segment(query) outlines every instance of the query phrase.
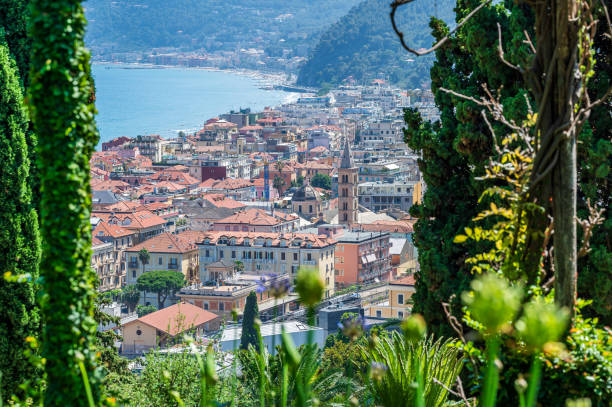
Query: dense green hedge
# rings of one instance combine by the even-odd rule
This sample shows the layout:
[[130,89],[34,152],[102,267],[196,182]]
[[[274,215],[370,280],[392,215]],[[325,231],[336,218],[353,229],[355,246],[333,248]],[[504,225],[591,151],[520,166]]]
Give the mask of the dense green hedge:
[[28,121],[15,62],[11,57],[3,36],[0,31],[0,205],[0,247],[2,251],[0,258],[0,345],[0,392],[5,399],[18,389],[18,385],[33,377],[34,369],[26,359],[23,353],[27,346],[26,340],[28,336],[39,337],[40,321],[35,295],[35,282],[38,276],[38,265],[40,254],[37,216],[31,202],[31,192],[29,184],[29,173],[30,165],[26,140]]
[[86,368],[95,398],[99,395],[100,368],[96,368],[95,340],[96,324],[94,317],[94,288],[95,274],[90,266],[91,248],[89,160],[98,139],[94,118],[93,91],[88,55],[83,44],[86,22],[80,0],[32,0],[31,30],[32,46],[30,97],[33,122],[39,139],[38,152],[41,183],[41,234],[43,245],[41,269],[43,295],[42,304],[44,324],[42,353],[46,360],[47,387],[45,397],[45,405],[68,406],[82,406],[87,399],[79,367],[81,360]]

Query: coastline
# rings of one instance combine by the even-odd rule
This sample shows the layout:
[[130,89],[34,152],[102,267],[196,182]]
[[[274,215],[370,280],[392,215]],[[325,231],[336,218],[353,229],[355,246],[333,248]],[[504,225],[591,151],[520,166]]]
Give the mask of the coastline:
[[[220,72],[238,75],[248,77],[256,80],[263,85],[288,85],[287,79],[288,75],[280,72],[276,73],[265,72],[243,68],[229,68],[207,67],[193,67],[177,65],[160,65],[148,63],[128,62],[93,61],[90,65],[106,66],[118,69],[176,69],[199,70],[214,72]],[[286,92],[290,93],[294,92]]]

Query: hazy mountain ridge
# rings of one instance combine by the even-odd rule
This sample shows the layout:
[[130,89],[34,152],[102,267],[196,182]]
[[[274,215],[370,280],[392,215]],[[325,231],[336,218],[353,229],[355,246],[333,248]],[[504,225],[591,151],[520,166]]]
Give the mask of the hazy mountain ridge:
[[[335,84],[350,76],[360,81],[379,77],[383,77],[394,83],[410,87],[418,87],[429,81],[429,69],[434,60],[433,56],[416,58],[403,50],[397,37],[393,32],[389,16],[390,0],[366,0],[355,6],[342,18],[321,35],[319,42],[313,49],[306,63],[301,67],[298,78],[298,83],[307,86],[320,86],[326,83]],[[408,43],[417,48],[430,46],[433,41],[428,24],[431,16],[435,14],[448,23],[454,19],[453,9],[455,0],[437,0],[437,5],[432,1],[417,1],[402,7],[397,14],[397,19]]]

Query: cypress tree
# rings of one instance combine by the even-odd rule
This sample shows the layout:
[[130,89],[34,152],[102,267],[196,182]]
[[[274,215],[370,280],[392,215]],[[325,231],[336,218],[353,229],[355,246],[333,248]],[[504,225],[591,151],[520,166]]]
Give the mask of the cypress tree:
[[255,327],[255,319],[259,318],[259,314],[257,302],[257,296],[255,291],[252,291],[248,296],[246,301],[242,324],[241,344],[240,349],[247,350],[249,345],[253,345],[259,352],[259,340],[257,331]]
[[85,367],[95,402],[98,398],[101,369],[97,366],[95,347],[96,322],[94,317],[95,273],[90,267],[91,247],[91,227],[89,222],[91,207],[89,160],[98,139],[94,118],[95,108],[92,103],[93,87],[91,80],[89,56],[83,44],[86,22],[80,0],[32,0],[30,31],[32,39],[31,72],[29,91],[33,123],[39,139],[38,154],[41,184],[41,203],[40,208],[42,248],[41,273],[43,279],[42,308],[44,321],[42,354],[46,359],[47,388],[44,397],[45,405],[62,406],[81,406],[88,400],[80,369],[81,365]]
[[18,386],[36,374],[34,368],[27,360],[23,353],[27,346],[26,337],[39,337],[40,319],[35,297],[35,282],[38,277],[38,265],[40,253],[37,216],[31,202],[31,193],[28,182],[30,165],[25,135],[27,131],[28,121],[15,65],[0,31],[0,192],[0,245],[2,252],[0,259],[0,346],[0,392],[5,400],[18,390]]
[[[419,251],[419,269],[417,273],[414,311],[423,314],[432,333],[448,336],[455,334],[450,327],[442,306],[442,302],[450,302],[452,313],[461,320],[460,293],[467,289],[473,276],[464,260],[485,249],[471,240],[457,245],[452,240],[468,226],[472,226],[472,219],[480,212],[479,197],[488,184],[475,178],[484,174],[484,166],[493,154],[492,134],[480,115],[481,108],[474,103],[443,92],[440,87],[479,99],[484,93],[481,84],[485,83],[492,89],[501,89],[501,101],[511,117],[519,117],[526,112],[523,94],[518,86],[522,83],[519,74],[501,63],[497,54],[497,20],[501,24],[505,42],[515,41],[513,34],[526,18],[519,6],[510,5],[514,11],[509,17],[499,6],[483,8],[436,52],[436,60],[430,72],[436,105],[440,111],[440,121],[435,123],[423,122],[416,110],[405,111],[405,140],[411,149],[420,153],[419,167],[427,187],[422,204],[413,206],[410,213],[418,219],[415,225],[414,242]],[[481,2],[474,0],[458,0],[456,8],[456,22],[460,21]],[[439,40],[450,31],[444,22],[432,18],[433,37]],[[523,51],[523,45],[514,48],[516,55]],[[494,123],[496,132],[508,131]],[[482,205],[488,206],[489,202],[483,200]]]
[[[16,63],[18,79],[22,87],[22,94],[26,94],[26,91],[29,85],[29,77],[31,45],[31,40],[28,34],[28,23],[30,15],[30,0],[0,0],[0,31],[4,30],[6,43],[10,54]],[[40,200],[40,184],[37,172],[36,149],[37,139],[32,129],[31,121],[28,125],[28,129],[25,134],[26,143],[28,147],[28,153],[30,164],[29,181],[32,196],[31,200],[37,210]]]

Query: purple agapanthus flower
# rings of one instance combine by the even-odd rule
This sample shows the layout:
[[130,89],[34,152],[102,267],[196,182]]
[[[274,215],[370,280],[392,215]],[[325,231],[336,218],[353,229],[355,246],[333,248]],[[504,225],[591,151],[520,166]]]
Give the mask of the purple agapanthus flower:
[[364,322],[363,318],[359,315],[355,315],[344,319],[338,323],[338,326],[344,335],[352,341],[354,341],[360,337],[363,333],[365,329]]

